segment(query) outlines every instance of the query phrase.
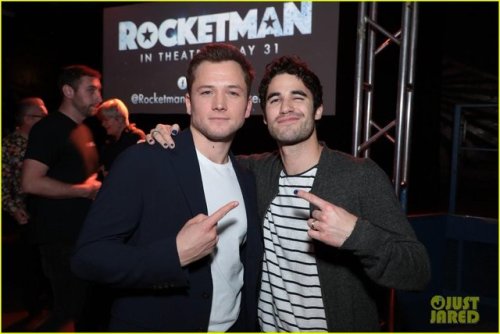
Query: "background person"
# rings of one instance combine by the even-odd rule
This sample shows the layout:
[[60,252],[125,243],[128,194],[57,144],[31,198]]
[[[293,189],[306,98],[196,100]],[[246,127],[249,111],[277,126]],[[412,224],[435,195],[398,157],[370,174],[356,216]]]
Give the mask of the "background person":
[[49,114],[42,99],[35,97],[21,99],[15,112],[16,129],[2,139],[2,202],[3,210],[7,211],[18,224],[23,225],[28,224],[29,216],[26,208],[25,197],[21,190],[21,175],[22,165],[28,141],[28,136],[32,126]]
[[30,206],[32,210],[36,241],[39,244],[44,272],[51,283],[53,298],[53,310],[51,318],[39,329],[46,331],[58,331],[74,324],[78,328],[86,297],[87,284],[73,275],[70,269],[70,254],[91,203],[102,183],[97,180],[98,160],[97,152],[91,131],[82,121],[95,114],[98,105],[102,102],[100,73],[84,65],[71,65],[63,69],[59,78],[58,87],[62,95],[62,101],[58,111],[51,114],[33,126],[29,138],[22,170],[22,188],[25,193],[30,195]]
[[[7,135],[2,140],[2,227],[4,282],[12,280],[14,284],[20,288],[22,306],[27,310],[30,317],[36,316],[47,305],[47,289],[41,266],[39,250],[34,243],[29,213],[25,202],[26,198],[21,189],[21,170],[31,128],[40,120],[48,115],[44,101],[38,97],[28,97],[22,99],[18,104],[14,114],[16,125],[15,130]],[[7,299],[8,292],[4,290]]]
[[128,109],[124,103],[118,99],[111,99],[103,102],[99,107],[97,111],[97,116],[105,130],[108,138],[101,149],[99,154],[100,160],[104,170],[104,175],[107,175],[113,162],[120,153],[128,147],[135,144],[140,140],[144,140],[145,136],[144,132],[136,127],[135,124],[130,124],[129,119],[129,114]]

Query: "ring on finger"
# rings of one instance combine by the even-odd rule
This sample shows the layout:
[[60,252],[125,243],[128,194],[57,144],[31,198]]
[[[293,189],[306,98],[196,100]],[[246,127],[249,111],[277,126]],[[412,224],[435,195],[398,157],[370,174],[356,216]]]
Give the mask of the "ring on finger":
[[311,223],[311,229],[316,231],[317,230],[315,226],[315,224],[317,221],[315,218]]

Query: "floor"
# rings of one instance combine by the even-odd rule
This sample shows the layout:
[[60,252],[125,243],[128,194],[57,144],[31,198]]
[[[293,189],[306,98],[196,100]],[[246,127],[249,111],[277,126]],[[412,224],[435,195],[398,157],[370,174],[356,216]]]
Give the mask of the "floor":
[[[34,316],[30,316],[28,312],[24,310],[2,312],[2,332],[34,332],[39,331],[39,327],[47,320],[50,315],[50,310],[44,309]],[[60,330],[60,332],[74,332],[74,327],[72,323],[67,324],[69,325],[63,326]]]

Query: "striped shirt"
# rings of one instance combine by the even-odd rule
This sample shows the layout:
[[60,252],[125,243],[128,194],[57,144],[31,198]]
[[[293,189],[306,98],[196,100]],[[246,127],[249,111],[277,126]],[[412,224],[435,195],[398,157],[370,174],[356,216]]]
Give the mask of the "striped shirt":
[[299,175],[290,176],[281,170],[279,185],[279,191],[269,207],[264,220],[264,243],[265,247],[258,315],[261,329],[266,332],[287,331],[291,332],[304,331],[327,331],[327,326],[314,251],[314,246],[311,239],[307,234],[308,228],[307,221],[310,216],[309,203],[293,194],[294,190],[298,189],[309,191],[313,184],[316,173],[317,167],[313,168]]

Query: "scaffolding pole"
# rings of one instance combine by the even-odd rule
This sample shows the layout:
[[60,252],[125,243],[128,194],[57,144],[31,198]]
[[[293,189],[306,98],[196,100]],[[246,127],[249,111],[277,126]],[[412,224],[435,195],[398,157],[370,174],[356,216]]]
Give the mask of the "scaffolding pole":
[[[353,138],[352,155],[357,156],[370,157],[370,148],[380,137],[385,137],[394,143],[393,181],[396,194],[401,196],[401,189],[406,189],[408,182],[408,170],[410,151],[411,127],[415,73],[415,62],[418,14],[417,3],[409,2],[403,4],[401,25],[401,29],[393,34],[389,32],[378,22],[378,3],[359,3],[356,51]],[[391,44],[398,45],[400,50],[398,63],[399,69],[398,76],[396,110],[394,120],[383,126],[379,126],[374,119],[373,100],[376,91],[375,74],[376,56]],[[375,40],[376,34],[381,34],[388,38],[376,49]],[[389,134],[393,128],[395,133],[394,137]],[[406,203],[402,203],[404,208],[406,208]],[[373,135],[373,129],[377,130]]]
[[[353,139],[352,154],[357,157],[370,157],[370,147],[380,138],[384,137],[388,139],[394,144],[393,173],[392,179],[395,192],[399,199],[403,210],[407,212],[408,171],[410,152],[411,126],[415,80],[415,61],[417,34],[418,16],[417,3],[413,2],[402,3],[401,29],[393,34],[388,31],[378,21],[378,3],[365,3],[359,3],[356,50],[353,131]],[[397,96],[395,118],[385,126],[379,126],[374,120],[373,102],[376,89],[375,78],[376,56],[391,44],[399,45]],[[387,325],[387,331],[394,332],[395,290],[390,289]],[[375,44],[377,34],[385,35],[386,39],[377,49]],[[394,138],[388,132],[394,129]],[[373,128],[377,131],[372,135]]]

